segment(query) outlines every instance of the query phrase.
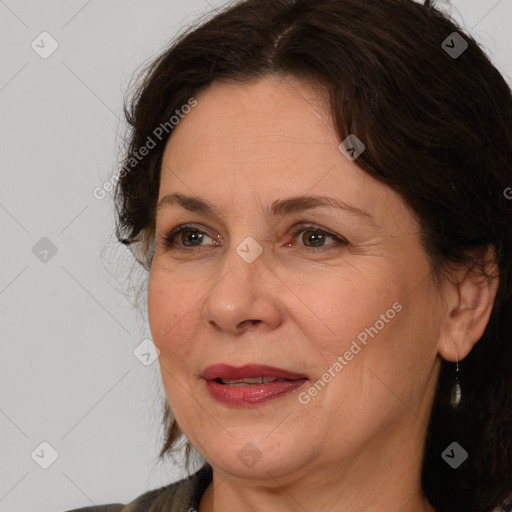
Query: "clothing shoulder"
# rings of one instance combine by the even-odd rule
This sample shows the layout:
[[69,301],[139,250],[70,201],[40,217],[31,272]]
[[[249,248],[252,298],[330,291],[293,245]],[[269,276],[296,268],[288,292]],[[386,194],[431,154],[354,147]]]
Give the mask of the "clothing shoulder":
[[177,482],[147,492],[137,497],[131,502],[127,504],[116,503],[84,507],[67,511],[68,512],[187,512],[191,509],[197,511],[202,494],[211,481],[212,477],[212,471],[209,465],[205,464],[196,473]]

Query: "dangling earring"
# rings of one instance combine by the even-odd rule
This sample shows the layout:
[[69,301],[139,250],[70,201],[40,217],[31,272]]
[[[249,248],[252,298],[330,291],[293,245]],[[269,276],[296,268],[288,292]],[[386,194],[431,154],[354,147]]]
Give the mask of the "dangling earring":
[[455,383],[452,389],[451,393],[451,397],[450,401],[451,405],[454,409],[458,407],[461,399],[461,389],[459,381],[459,367],[458,350],[457,352],[457,358],[455,374]]

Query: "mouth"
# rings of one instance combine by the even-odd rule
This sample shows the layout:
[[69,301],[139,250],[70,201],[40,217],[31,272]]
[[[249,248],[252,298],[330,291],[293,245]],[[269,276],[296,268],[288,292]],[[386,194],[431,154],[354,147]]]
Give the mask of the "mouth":
[[236,367],[225,364],[218,364],[207,367],[203,372],[202,376],[206,381],[211,396],[220,403],[232,407],[251,407],[260,405],[274,399],[291,394],[309,380],[305,375],[288,371],[284,369],[262,365],[251,364],[240,367]]
[[218,378],[214,379],[216,382],[233,387],[240,386],[254,385],[261,384],[266,384],[274,382],[290,382],[297,379],[287,379],[271,377],[262,377],[249,378],[237,379],[224,379]]
[[208,380],[215,380],[226,381],[227,384],[231,381],[246,381],[250,384],[258,384],[272,382],[276,380],[286,380],[290,381],[307,378],[305,375],[293,372],[280,368],[257,364],[249,364],[239,367],[232,366],[227,364],[215,364],[204,369],[202,377]]

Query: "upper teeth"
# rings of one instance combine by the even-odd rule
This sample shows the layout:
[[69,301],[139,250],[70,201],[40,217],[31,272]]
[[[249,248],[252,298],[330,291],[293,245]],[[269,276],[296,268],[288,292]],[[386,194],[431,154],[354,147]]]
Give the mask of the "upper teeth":
[[253,378],[233,379],[220,379],[222,383],[226,384],[230,384],[234,385],[239,384],[243,385],[244,384],[255,384],[268,383],[276,381],[284,381],[287,379],[268,377],[257,377]]

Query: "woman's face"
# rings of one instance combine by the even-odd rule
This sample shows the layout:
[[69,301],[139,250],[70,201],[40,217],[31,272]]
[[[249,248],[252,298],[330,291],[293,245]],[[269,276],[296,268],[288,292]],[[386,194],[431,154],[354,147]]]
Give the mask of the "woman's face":
[[[156,227],[157,242],[149,282],[149,320],[154,341],[160,352],[159,362],[168,402],[183,432],[212,467],[244,477],[279,477],[344,467],[357,461],[368,475],[380,460],[390,461],[390,454],[412,454],[411,465],[418,464],[439,366],[437,356],[442,302],[438,299],[416,221],[397,193],[368,175],[338,149],[339,142],[318,91],[296,79],[270,78],[247,84],[214,84],[196,98],[198,103],[178,124],[164,152]],[[217,377],[282,376],[278,371],[256,368],[223,374],[209,366],[221,364],[237,367],[264,365],[293,373],[292,381],[235,386],[209,380]],[[169,241],[165,241],[171,231],[182,224],[192,225]],[[188,202],[170,199],[173,194],[192,197]],[[198,200],[210,204],[210,212]]]

